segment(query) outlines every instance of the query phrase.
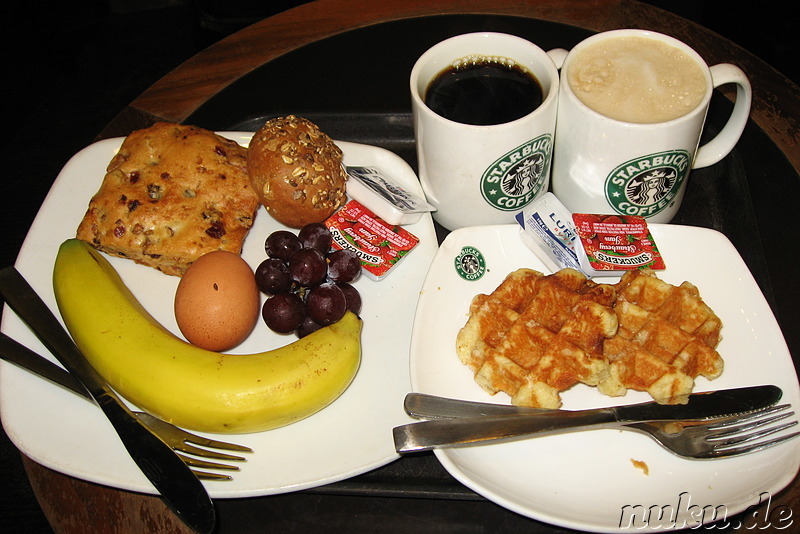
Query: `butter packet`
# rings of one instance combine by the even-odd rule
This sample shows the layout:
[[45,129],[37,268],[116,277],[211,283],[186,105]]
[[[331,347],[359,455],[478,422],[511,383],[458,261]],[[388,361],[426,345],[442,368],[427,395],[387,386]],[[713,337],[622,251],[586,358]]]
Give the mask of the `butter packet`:
[[347,166],[346,171],[349,178],[347,182],[347,192],[350,197],[360,203],[386,222],[393,225],[403,225],[412,224],[418,221],[423,213],[436,210],[423,198],[405,189],[387,174],[377,167]]
[[516,219],[521,227],[521,237],[524,242],[548,268],[552,273],[564,268],[571,268],[582,271],[579,256],[580,252],[577,233],[572,218],[572,214],[557,198],[553,193],[547,192],[532,202],[516,215]]

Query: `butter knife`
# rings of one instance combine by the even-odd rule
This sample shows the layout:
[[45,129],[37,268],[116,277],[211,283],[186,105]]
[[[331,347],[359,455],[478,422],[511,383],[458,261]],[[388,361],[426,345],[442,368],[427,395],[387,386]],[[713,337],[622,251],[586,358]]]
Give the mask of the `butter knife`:
[[638,422],[665,421],[704,421],[749,412],[775,404],[782,397],[782,390],[775,385],[764,385],[692,394],[687,404],[677,405],[664,405],[651,402],[613,407],[571,411],[563,410],[548,410],[463,401],[413,393],[407,395],[405,406],[407,413],[415,417],[429,418],[433,420],[394,427],[393,435],[397,452],[417,452],[445,446],[449,447],[535,435],[546,435],[586,429],[599,426],[621,426]]
[[91,395],[110,421],[130,456],[160,494],[167,506],[191,529],[201,534],[210,533],[214,528],[216,521],[216,512],[212,502],[201,482],[171,448],[139,421],[85,358],[56,317],[19,272],[12,266],[0,270],[0,293],[5,301],[28,325],[45,346],[82,385]]

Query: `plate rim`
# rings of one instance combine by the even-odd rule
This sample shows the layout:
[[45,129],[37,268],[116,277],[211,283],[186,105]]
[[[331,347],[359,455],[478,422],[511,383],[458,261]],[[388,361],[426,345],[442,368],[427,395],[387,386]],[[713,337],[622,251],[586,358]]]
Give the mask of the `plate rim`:
[[[424,308],[428,303],[427,293],[431,291],[431,285],[435,284],[440,288],[444,286],[443,276],[438,274],[437,269],[451,269],[453,252],[466,244],[481,248],[482,239],[498,239],[502,248],[509,244],[505,241],[520,231],[517,224],[465,228],[452,232],[445,239],[432,263],[420,298],[412,336],[411,355],[411,379],[413,391],[436,394],[429,381],[422,380],[419,375],[421,370],[417,369],[425,349],[420,331],[426,317]],[[514,501],[510,501],[467,473],[460,467],[458,453],[459,449],[436,449],[434,454],[446,470],[460,482],[482,496],[517,513],[533,519],[569,528],[601,532],[618,532],[619,528],[609,528],[607,524],[593,522],[589,519],[581,521],[558,515],[549,510],[538,509],[528,501],[527,505]],[[700,239],[711,240],[733,252],[749,278],[746,282],[754,286],[757,292],[756,297],[760,311],[770,314],[765,318],[769,327],[781,334],[777,344],[788,359],[783,365],[794,370],[791,358],[779,325],[761,290],[741,257],[727,237],[715,229],[667,224],[651,224],[656,243],[662,244],[659,234],[681,232],[694,234]],[[770,489],[774,494],[786,487],[800,471],[800,458],[787,468],[780,479],[775,481]],[[800,386],[795,375],[791,391],[785,391],[783,396],[797,399],[800,395]],[[748,508],[747,502],[729,507],[732,515]],[[539,269],[545,272],[547,265],[530,250],[530,255],[540,264]],[[506,444],[475,446],[476,451],[486,447],[504,447]],[[610,398],[603,401],[609,405],[614,404]],[[504,270],[501,278],[514,268]],[[796,443],[792,449],[800,449],[800,443]],[[487,401],[483,394],[477,400]],[[507,402],[504,396],[500,401],[493,402]],[[666,257],[667,269],[670,257]],[[472,295],[484,290],[475,290]],[[520,239],[519,246],[525,247]],[[481,233],[481,240],[475,237]],[[457,360],[454,350],[452,357]]]
[[[332,475],[326,473],[314,479],[304,476],[293,482],[276,486],[264,485],[243,487],[235,485],[236,477],[225,485],[204,482],[212,498],[232,498],[258,496],[292,492],[344,480],[383,466],[400,457],[391,446],[391,426],[385,424],[386,439],[379,440],[375,437],[370,438],[372,442],[380,443],[380,450]],[[76,152],[66,163],[54,181],[39,210],[20,250],[15,264],[28,276],[30,250],[38,248],[31,240],[40,230],[36,228],[46,217],[43,213],[53,204],[56,192],[70,185],[65,183],[76,169],[90,159],[97,165],[106,165],[126,137],[115,137],[96,141]],[[17,448],[38,463],[55,470],[85,480],[125,490],[154,494],[155,490],[144,476],[121,480],[119,476],[100,473],[81,465],[67,465],[55,458],[44,457],[30,450],[30,438],[15,417],[2,418],[6,433]],[[335,140],[343,151],[345,162],[354,156],[361,159],[349,163],[381,166],[377,163],[386,163],[389,168],[385,170],[390,174],[397,173],[396,179],[416,192],[423,193],[416,174],[408,163],[392,151],[378,146]],[[406,226],[420,238],[420,246],[409,257],[416,255],[415,266],[407,273],[420,287],[437,246],[436,237],[431,215],[423,214],[419,221]],[[0,361],[0,383],[12,380],[32,380],[33,387],[60,388],[49,384],[8,362]],[[10,335],[18,336],[21,320],[4,305],[0,329]],[[217,131],[220,135],[246,145],[255,132],[246,131]],[[0,391],[0,414],[6,415],[21,409],[20,405]],[[50,359],[56,361],[31,334],[20,340]],[[248,443],[258,434],[223,435],[222,439]],[[391,273],[385,281],[371,283],[386,285],[376,286],[381,292],[397,285],[391,281],[393,276],[406,277],[400,273]],[[50,289],[39,293],[60,318]],[[386,406],[399,414],[390,413],[383,419],[390,421],[404,415],[399,400],[397,408]],[[400,367],[408,370],[408,353],[403,355],[399,347]],[[407,314],[410,344],[410,328],[416,306],[409,306]],[[81,206],[73,208],[82,215],[89,198],[80,198]],[[397,395],[404,395],[410,388],[410,379],[406,379],[406,388],[395,388]],[[316,416],[288,426],[296,428],[308,424]],[[41,251],[37,253],[54,259],[54,251]],[[93,183],[98,187],[103,177],[98,175]],[[262,220],[268,216],[263,208],[259,208]],[[64,398],[64,403],[71,406],[70,395]],[[125,455],[124,448],[116,451],[119,456]],[[102,421],[102,417],[95,414],[92,418]],[[38,280],[43,287],[44,281]],[[87,409],[93,409],[86,403]],[[403,420],[393,424],[402,424]]]

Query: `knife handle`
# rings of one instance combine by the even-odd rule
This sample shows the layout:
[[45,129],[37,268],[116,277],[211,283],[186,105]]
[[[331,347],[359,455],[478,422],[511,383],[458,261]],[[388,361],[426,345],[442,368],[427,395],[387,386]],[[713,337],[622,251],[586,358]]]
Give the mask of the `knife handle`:
[[60,386],[68,389],[94,403],[93,398],[85,388],[74,377],[61,367],[33,351],[0,331],[0,355],[3,359],[32,372]]
[[407,394],[404,400],[404,408],[407,414],[418,419],[428,419],[457,418],[483,416],[526,415],[532,415],[553,410],[542,408],[524,407],[506,404],[498,404],[449,398],[421,393],[412,392]]
[[19,315],[46,347],[62,364],[71,374],[75,376],[94,397],[112,392],[105,382],[80,352],[76,345],[56,317],[20,273],[12,266],[0,270],[0,291],[6,303]]
[[483,442],[503,440],[518,437],[540,436],[584,429],[619,425],[611,409],[593,409],[572,412],[566,411],[554,411],[531,415],[516,415],[482,416],[431,420],[399,426],[393,429],[393,435],[396,451],[400,453],[425,451],[441,447],[463,446]]

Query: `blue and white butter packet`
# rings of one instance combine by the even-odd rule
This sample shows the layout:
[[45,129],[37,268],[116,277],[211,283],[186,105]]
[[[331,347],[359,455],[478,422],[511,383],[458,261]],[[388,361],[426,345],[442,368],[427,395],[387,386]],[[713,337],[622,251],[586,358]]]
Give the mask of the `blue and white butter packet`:
[[521,228],[521,237],[523,241],[547,267],[552,273],[564,268],[572,268],[583,272],[579,257],[582,252],[577,232],[572,217],[572,213],[560,202],[554,194],[548,192],[532,202],[515,217]]
[[435,211],[435,207],[431,205],[422,197],[407,190],[379,168],[373,167],[347,166],[346,171],[349,177],[347,184],[347,194],[366,207],[386,222],[393,225],[413,224],[426,212]]

